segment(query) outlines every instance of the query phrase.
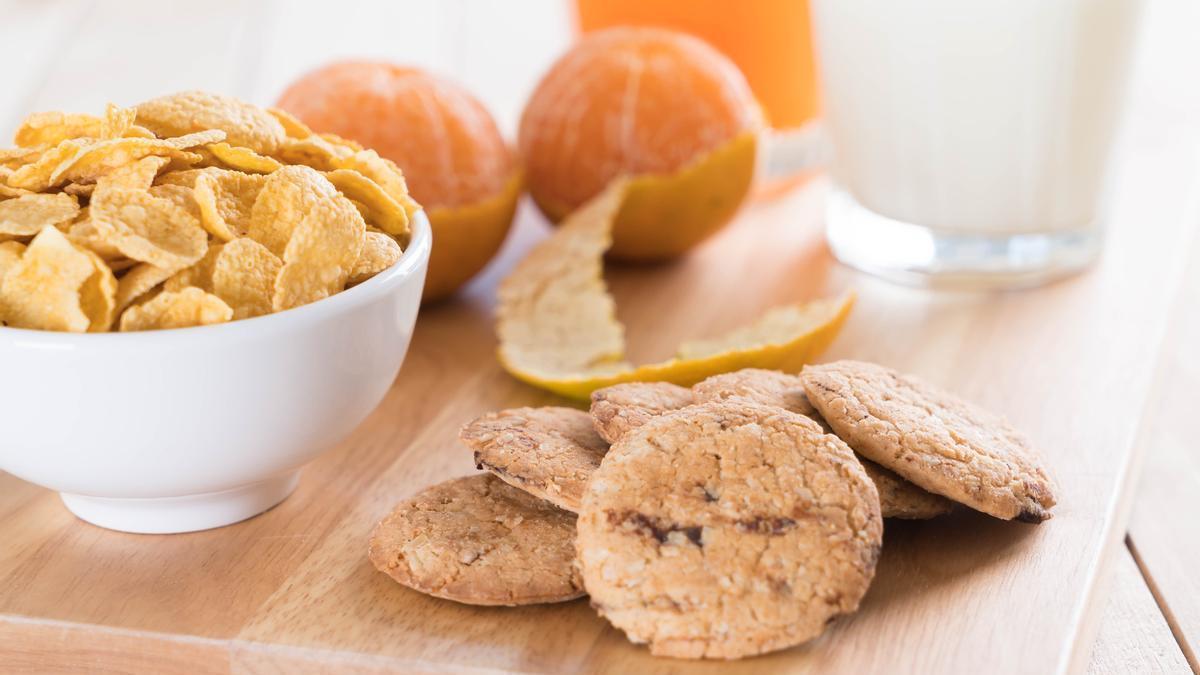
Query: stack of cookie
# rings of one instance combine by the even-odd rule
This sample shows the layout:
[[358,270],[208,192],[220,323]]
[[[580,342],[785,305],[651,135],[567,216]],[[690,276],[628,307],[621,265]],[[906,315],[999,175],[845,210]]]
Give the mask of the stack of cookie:
[[736,658],[789,647],[818,636],[833,619],[856,610],[873,577],[882,539],[882,518],[931,518],[950,511],[955,501],[998,518],[1041,522],[1054,504],[1051,485],[1028,442],[1004,420],[921,381],[873,364],[845,361],[805,368],[799,376],[749,369],[710,378],[689,389],[663,383],[629,383],[595,392],[590,415],[567,407],[524,408],[491,413],[467,424],[460,435],[487,473],[442,483],[400,504],[374,531],[369,555],[376,566],[406,586],[436,596],[473,604],[510,605],[563,601],[589,594],[594,607],[634,642],[648,643],[653,654],[692,658]]

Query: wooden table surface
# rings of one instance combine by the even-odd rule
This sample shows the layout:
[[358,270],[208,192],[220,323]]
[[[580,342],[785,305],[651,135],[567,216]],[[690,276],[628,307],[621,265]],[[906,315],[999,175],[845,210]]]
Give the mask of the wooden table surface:
[[[751,318],[767,306],[855,288],[860,302],[828,356],[872,359],[924,375],[1010,417],[1038,443],[1062,488],[1054,518],[1041,526],[999,522],[971,512],[923,523],[888,522],[877,578],[859,611],[807,646],[728,665],[653,659],[596,616],[584,602],[517,609],[470,608],[408,592],[373,570],[364,556],[369,529],[397,500],[436,480],[473,471],[470,453],[454,440],[459,424],[486,410],[556,400],[509,378],[495,363],[490,309],[496,280],[545,232],[544,222],[526,203],[500,259],[456,301],[423,310],[405,366],[384,403],[353,436],[305,469],[299,490],[275,510],[231,527],[188,535],[146,536],[108,532],[73,519],[54,494],[0,473],[0,672],[222,673],[519,671],[572,672],[1187,672],[1200,643],[1200,527],[1200,452],[1189,427],[1200,392],[1200,237],[1200,99],[1196,86],[1195,3],[1151,0],[1103,259],[1090,273],[1034,291],[996,294],[941,292],[891,286],[832,262],[821,238],[824,180],[746,209],[734,225],[685,260],[673,266],[611,269],[608,277],[639,360],[663,356],[682,338],[713,333]],[[525,94],[546,62],[568,40],[566,6],[551,0],[521,6],[538,21],[506,12],[507,3],[339,3],[337,16],[319,14],[315,3],[135,1],[118,3],[2,0],[0,40],[24,67],[11,69],[0,105],[0,128],[9,129],[30,109],[94,110],[185,87],[209,87],[267,103],[295,73],[332,56],[364,53],[440,67],[478,91],[510,130]]]

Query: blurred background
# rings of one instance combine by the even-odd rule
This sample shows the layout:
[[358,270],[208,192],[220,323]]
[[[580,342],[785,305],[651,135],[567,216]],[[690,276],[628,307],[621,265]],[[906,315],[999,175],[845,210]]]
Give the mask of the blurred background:
[[[290,82],[327,62],[350,58],[380,59],[423,68],[453,79],[487,106],[507,141],[514,142],[522,108],[542,75],[584,29],[623,23],[664,24],[704,37],[741,66],[771,125],[793,133],[820,113],[807,3],[772,0],[739,3],[735,12],[716,1],[547,0],[343,1],[0,0],[0,39],[17,65],[6,70],[6,93],[0,102],[0,133],[8,134],[30,110],[60,109],[97,113],[110,101],[125,105],[184,88],[221,91],[261,104],[273,104]],[[1135,143],[1143,155],[1160,145],[1167,151],[1196,145],[1195,120],[1200,114],[1200,86],[1194,85],[1200,50],[1194,38],[1200,24],[1200,3],[1186,0],[1147,0],[1140,20],[1122,18],[1110,21],[1115,37],[1135,33],[1131,83],[1123,96],[1136,105],[1120,108],[1131,117],[1144,114]],[[881,213],[907,221],[938,220],[930,198],[939,186],[922,186],[906,158],[874,185],[858,184],[859,199]],[[1023,118],[1054,132],[1040,142],[1026,172],[1056,172],[1059,178],[1042,181],[1056,195],[1068,194],[1074,185],[1062,182],[1104,163],[1081,160],[1068,169],[1055,166],[1057,153],[1075,161],[1069,139],[1061,146],[1047,144],[1087,125],[1087,91],[1062,94],[1064,114],[1083,116],[1056,121]],[[1071,0],[1056,13],[1022,5],[1029,18],[1027,35],[1016,18],[1012,54],[1056,48],[1057,36],[1087,29],[1086,7],[1137,7],[1139,2],[1089,4]],[[778,195],[799,181],[785,179],[815,154],[808,137],[771,135],[758,155],[761,171],[756,195]],[[976,185],[962,184],[964,206],[999,219],[1013,219],[992,175],[1009,181],[1022,179],[1006,163],[977,160],[964,172],[943,161],[937,170],[949,175],[976,174]],[[906,157],[901,141],[890,148],[880,142],[895,138],[895,120],[874,119],[875,136],[863,125],[842,131],[841,150],[851,148],[846,139],[861,138],[869,165],[883,168],[882,156]],[[1039,101],[1077,82],[1064,74],[1046,74],[1045,79],[1011,95],[1028,97],[1025,114],[1038,116]],[[1045,71],[1045,63],[1070,67],[1073,51],[1064,46],[1059,54],[1026,56],[1033,73]],[[852,32],[877,43],[882,21],[873,26],[841,8]],[[875,101],[876,86],[841,95],[857,109]],[[1001,79],[990,91],[985,82],[978,91],[1007,107],[1008,86]],[[933,95],[945,71],[926,78],[919,72],[905,73],[916,85],[928,84]],[[953,121],[924,116],[924,127],[939,136]],[[1069,202],[1063,197],[1058,204],[1030,206],[1033,221]],[[926,203],[923,214],[885,203],[888,199]],[[870,229],[863,229],[856,244],[868,241],[867,254],[880,250]],[[1104,119],[1112,107],[1096,101],[1097,118]],[[937,17],[937,2],[922,3],[925,13]],[[1017,118],[1002,110],[994,116],[1003,123]],[[839,258],[852,257],[830,238]],[[962,219],[952,208],[941,219]],[[1038,31],[1059,22],[1067,28]]]
[[514,134],[521,108],[544,70],[570,44],[574,33],[574,5],[566,0],[523,0],[519,3],[484,0],[453,0],[445,2],[354,0],[336,2],[213,0],[202,2],[171,0],[4,0],[1,4],[0,38],[22,66],[8,76],[0,123],[7,136],[25,114],[33,110],[102,111],[109,100],[125,105],[181,89],[204,89],[232,94],[260,104],[271,104],[294,78],[330,60],[347,57],[374,57],[424,67],[452,77],[486,103],[507,136]]
[[[297,76],[331,60],[350,57],[380,58],[426,68],[456,79],[488,106],[504,134],[513,136],[523,104],[545,70],[576,39],[580,6],[597,27],[627,17],[649,21],[648,3],[559,0],[446,0],[428,3],[418,0],[262,1],[218,0],[191,3],[185,0],[0,0],[0,37],[10,56],[4,97],[0,98],[0,127],[7,135],[29,110],[101,111],[109,100],[125,105],[178,89],[197,88],[230,93],[260,104],[271,104]],[[805,94],[813,83],[798,81],[789,89],[785,78],[812,73],[811,53],[800,43],[781,53],[784,37],[771,35],[774,49],[762,44],[762,36],[743,36],[750,22],[739,24],[706,9],[711,2],[678,3],[693,11],[660,13],[675,25],[710,38],[723,32],[729,38],[719,46],[744,67],[759,99],[789,124],[805,118],[816,102]],[[1136,77],[1130,95],[1172,108],[1181,116],[1189,116],[1200,107],[1200,87],[1194,83],[1200,52],[1194,37],[1200,22],[1200,6],[1189,0],[1148,0],[1142,20],[1141,62],[1150,51],[1154,68],[1135,67]],[[791,15],[802,15],[805,3],[769,2],[745,3],[790,15],[777,22],[799,41],[807,27],[790,25]]]

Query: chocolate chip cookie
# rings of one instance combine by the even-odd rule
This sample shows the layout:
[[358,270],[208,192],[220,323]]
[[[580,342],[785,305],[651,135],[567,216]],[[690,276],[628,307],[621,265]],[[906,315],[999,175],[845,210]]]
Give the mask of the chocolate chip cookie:
[[610,443],[614,443],[629,430],[640,426],[652,417],[690,405],[695,401],[691,389],[665,382],[634,382],[611,386],[597,390],[591,394],[591,413],[595,429],[600,436]]
[[490,471],[506,482],[569,511],[577,512],[586,482],[608,449],[608,444],[596,433],[590,414],[575,409],[562,407],[510,409],[487,414],[465,425],[460,432],[460,439],[473,450],[477,467]]
[[841,361],[822,365],[805,367],[801,375],[809,400],[832,427],[854,450],[923,488],[999,518],[1039,523],[1050,517],[1049,509],[1055,504],[1052,483],[1028,440],[1003,419],[921,380],[875,364],[851,361]]
[[873,576],[881,544],[882,524],[876,490],[849,448],[836,437],[822,432],[817,425],[790,411],[739,401],[695,405],[680,412],[652,418],[616,443],[592,478],[582,501],[576,544],[582,576],[596,609],[635,642],[648,643],[653,654],[690,658],[736,658],[784,648],[817,637],[834,617],[855,611]]
[[585,594],[574,564],[575,515],[508,485],[487,473],[442,482],[405,501],[377,525],[370,539],[369,556],[375,567],[405,586],[429,595],[474,605],[519,605],[567,601]]

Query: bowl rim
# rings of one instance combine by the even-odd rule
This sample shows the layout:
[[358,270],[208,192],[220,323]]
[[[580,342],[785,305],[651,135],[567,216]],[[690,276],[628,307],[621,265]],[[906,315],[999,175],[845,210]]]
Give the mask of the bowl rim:
[[411,220],[412,236],[408,247],[397,261],[365,282],[326,298],[277,313],[211,325],[132,332],[76,333],[0,326],[0,347],[33,345],[65,348],[104,345],[122,345],[150,342],[160,344],[188,341],[243,337],[250,333],[257,335],[267,332],[290,331],[317,323],[373,301],[389,293],[426,266],[432,245],[431,226],[423,209],[416,211]]

